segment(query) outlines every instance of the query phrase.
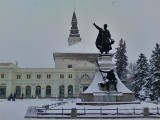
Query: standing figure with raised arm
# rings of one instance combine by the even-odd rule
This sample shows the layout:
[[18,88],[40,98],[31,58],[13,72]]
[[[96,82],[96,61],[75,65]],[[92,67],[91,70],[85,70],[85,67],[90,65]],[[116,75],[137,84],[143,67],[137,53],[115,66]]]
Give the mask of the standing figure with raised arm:
[[107,28],[107,24],[104,24],[104,29],[101,28],[94,23],[93,24],[99,31],[96,41],[96,46],[99,50],[101,54],[102,54],[104,51],[107,55],[109,51],[110,50],[113,48],[111,46],[114,42],[115,41],[111,39],[111,35],[108,29]]

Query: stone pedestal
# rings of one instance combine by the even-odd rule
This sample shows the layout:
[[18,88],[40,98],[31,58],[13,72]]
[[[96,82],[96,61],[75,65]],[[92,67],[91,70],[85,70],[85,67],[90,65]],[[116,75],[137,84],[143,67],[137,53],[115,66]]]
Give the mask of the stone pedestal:
[[[98,57],[97,63],[97,70],[95,74],[95,76],[92,82],[88,88],[81,94],[82,101],[85,102],[130,102],[135,100],[134,93],[127,88],[121,81],[118,77],[115,69],[115,65],[113,61],[112,62],[113,54],[108,54],[106,55],[100,55],[102,56]],[[111,76],[113,76],[112,79],[111,78],[110,80]]]

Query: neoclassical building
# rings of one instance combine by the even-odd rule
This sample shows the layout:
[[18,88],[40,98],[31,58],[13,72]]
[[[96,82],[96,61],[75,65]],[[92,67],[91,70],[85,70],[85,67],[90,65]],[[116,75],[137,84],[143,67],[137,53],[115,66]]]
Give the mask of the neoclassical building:
[[[33,98],[37,97],[37,96],[42,98],[59,97],[63,98],[64,97],[79,97],[84,90],[89,86],[93,79],[94,78],[96,65],[95,64],[95,60],[98,56],[98,53],[96,53],[87,48],[87,45],[81,43],[81,39],[77,25],[77,20],[76,15],[74,10],[71,22],[71,27],[70,34],[68,40],[68,48],[65,49],[65,51],[54,52],[53,54],[53,58],[55,62],[55,67],[53,68],[21,68],[16,65],[12,63],[0,63],[0,98],[6,98],[12,93],[16,93],[16,98],[20,98],[23,94],[25,98]],[[78,51],[79,47],[82,50]]]

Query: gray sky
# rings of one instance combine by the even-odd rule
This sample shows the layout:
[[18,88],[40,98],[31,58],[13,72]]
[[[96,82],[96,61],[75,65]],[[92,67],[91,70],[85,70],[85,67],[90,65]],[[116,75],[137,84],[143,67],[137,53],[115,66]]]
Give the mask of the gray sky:
[[19,67],[54,67],[53,52],[57,52],[61,48],[65,49],[70,31],[71,25],[71,18],[75,7],[76,15],[77,15],[79,32],[83,41],[94,43],[97,36],[98,32],[91,23],[95,22],[97,25],[102,26],[107,23],[112,36],[112,37],[116,42],[113,47],[113,51],[117,47],[120,39],[122,38],[126,41],[127,47],[127,54],[129,61],[137,61],[139,53],[144,53],[147,57],[149,59],[152,51],[157,43],[159,43],[160,35],[160,0],[0,0],[0,60],[3,60],[7,62],[13,62],[18,61]]

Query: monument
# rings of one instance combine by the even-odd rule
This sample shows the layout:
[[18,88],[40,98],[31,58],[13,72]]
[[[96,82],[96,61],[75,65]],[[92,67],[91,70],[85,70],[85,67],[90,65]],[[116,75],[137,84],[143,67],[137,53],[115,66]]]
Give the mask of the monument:
[[104,24],[104,28],[101,28],[94,23],[93,24],[99,31],[95,44],[100,53],[98,59],[95,60],[96,64],[97,62],[97,67],[94,79],[90,85],[81,95],[82,102],[130,102],[135,100],[135,98],[134,93],[127,88],[121,81],[117,76],[115,68],[116,68],[115,64],[112,60],[114,54],[109,52],[112,48],[112,43],[113,45],[115,41],[111,38],[111,34],[110,33],[108,29],[107,31],[107,24]]

